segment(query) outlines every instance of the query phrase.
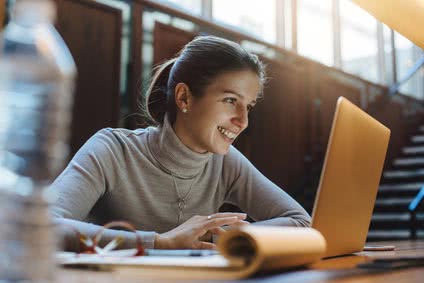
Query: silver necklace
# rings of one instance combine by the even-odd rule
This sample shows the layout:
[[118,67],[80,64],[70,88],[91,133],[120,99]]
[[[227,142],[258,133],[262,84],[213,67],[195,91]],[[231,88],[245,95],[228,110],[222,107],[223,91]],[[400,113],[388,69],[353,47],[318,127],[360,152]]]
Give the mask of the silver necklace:
[[195,177],[189,188],[189,189],[186,194],[182,197],[179,191],[174,174],[172,172],[171,174],[177,195],[178,214],[177,221],[177,226],[179,225],[183,214],[183,212],[186,206],[186,203],[187,197],[190,193],[197,178],[199,174],[196,176]]

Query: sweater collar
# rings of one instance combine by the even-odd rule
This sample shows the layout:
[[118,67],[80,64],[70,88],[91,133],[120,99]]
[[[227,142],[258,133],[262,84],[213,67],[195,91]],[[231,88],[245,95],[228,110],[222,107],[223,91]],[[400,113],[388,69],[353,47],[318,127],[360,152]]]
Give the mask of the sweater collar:
[[204,167],[212,155],[212,153],[198,153],[193,151],[183,144],[176,134],[166,114],[163,125],[156,128],[153,128],[149,135],[148,142],[149,147],[154,157],[164,171],[176,177],[187,179],[192,178],[198,175]]

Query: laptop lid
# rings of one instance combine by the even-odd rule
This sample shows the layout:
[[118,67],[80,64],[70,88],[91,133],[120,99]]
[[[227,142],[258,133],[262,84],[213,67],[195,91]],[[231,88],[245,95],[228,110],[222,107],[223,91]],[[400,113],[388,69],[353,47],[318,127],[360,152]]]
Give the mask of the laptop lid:
[[320,231],[327,241],[327,250],[326,257],[347,254],[362,251],[365,243],[378,189],[390,136],[390,130],[372,117],[343,97],[339,97],[337,104],[319,185],[315,200],[312,218],[312,227]]

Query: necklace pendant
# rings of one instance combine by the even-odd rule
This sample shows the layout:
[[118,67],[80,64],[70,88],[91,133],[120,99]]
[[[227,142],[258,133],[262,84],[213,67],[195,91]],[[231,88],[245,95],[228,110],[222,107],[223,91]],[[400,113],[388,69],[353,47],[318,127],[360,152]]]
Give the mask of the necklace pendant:
[[179,198],[178,201],[178,206],[181,213],[182,211],[185,207],[186,206],[185,199],[183,198]]
[[186,207],[186,199],[187,197],[190,193],[196,180],[197,180],[197,176],[199,176],[199,174],[194,178],[188,190],[182,198],[181,195],[178,189],[178,186],[176,182],[175,177],[171,172],[170,174],[172,178],[174,185],[175,190],[178,197],[177,199],[178,211],[177,221],[177,225],[179,225],[183,215],[183,212]]
[[178,201],[178,210],[179,210],[178,212],[177,225],[179,225],[182,217],[183,211],[183,210],[185,207],[185,200],[181,198],[179,198]]
[[179,211],[177,219],[177,226],[180,224],[182,213],[183,212]]

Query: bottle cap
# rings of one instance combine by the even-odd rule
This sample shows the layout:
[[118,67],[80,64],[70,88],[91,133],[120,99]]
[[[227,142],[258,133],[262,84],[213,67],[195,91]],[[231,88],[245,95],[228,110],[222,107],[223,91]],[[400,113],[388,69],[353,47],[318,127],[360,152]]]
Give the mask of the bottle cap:
[[55,3],[50,0],[16,0],[15,4],[12,8],[12,17],[16,23],[17,22],[23,25],[31,25],[35,23],[44,22],[54,22],[56,15],[56,10]]

